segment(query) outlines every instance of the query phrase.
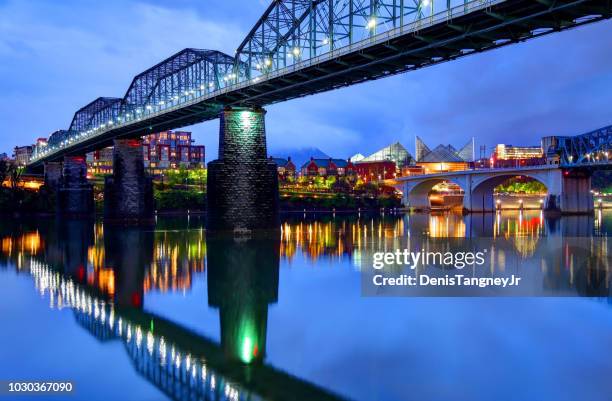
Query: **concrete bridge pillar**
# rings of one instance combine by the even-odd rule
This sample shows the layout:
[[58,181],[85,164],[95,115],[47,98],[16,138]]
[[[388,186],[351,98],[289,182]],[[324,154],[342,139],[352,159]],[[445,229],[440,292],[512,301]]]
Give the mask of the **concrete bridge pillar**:
[[65,156],[64,159],[60,184],[57,191],[57,201],[58,213],[66,215],[91,215],[94,211],[93,187],[87,180],[87,170],[86,157],[84,156]]
[[564,170],[562,174],[561,191],[559,198],[560,209],[562,213],[569,214],[588,214],[594,211],[594,202],[591,190],[591,175],[588,171],[576,169],[577,170]]
[[250,108],[227,108],[221,113],[220,120],[219,151],[218,160],[208,163],[207,200],[207,228],[213,230],[234,230],[277,229],[279,225],[279,207],[278,178],[276,165],[267,158],[265,127],[265,110]]
[[113,158],[113,175],[105,178],[105,217],[113,219],[148,219],[153,217],[153,198],[152,179],[145,174],[142,140],[138,139],[115,139],[114,143]]

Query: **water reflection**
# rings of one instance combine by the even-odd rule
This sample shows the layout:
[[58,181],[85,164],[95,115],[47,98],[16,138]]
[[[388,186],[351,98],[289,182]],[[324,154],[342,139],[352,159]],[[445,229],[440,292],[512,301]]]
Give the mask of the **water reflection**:
[[[153,229],[107,227],[92,221],[50,222],[5,222],[0,229],[0,265],[12,266],[33,276],[37,291],[47,297],[51,308],[72,308],[78,324],[101,341],[119,340],[123,343],[137,370],[172,399],[254,400],[259,399],[335,399],[339,397],[313,384],[286,374],[265,363],[269,306],[279,301],[279,265],[284,261],[289,265],[299,256],[322,267],[344,258],[357,268],[370,253],[412,247],[432,249],[450,238],[492,238],[496,240],[491,250],[492,269],[502,271],[509,268],[508,255],[517,253],[542,277],[536,284],[553,291],[570,291],[582,296],[610,297],[611,268],[608,241],[612,216],[599,211],[594,217],[577,216],[551,219],[537,211],[463,216],[457,214],[361,216],[302,218],[287,217],[278,236],[239,239],[207,236],[201,220],[161,222]],[[199,278],[207,281],[208,305],[218,310],[220,326],[220,344],[166,319],[149,312],[143,307],[148,292],[188,292]],[[564,238],[583,237],[586,245],[579,249],[568,247]],[[597,237],[604,246],[596,246],[592,239]]]

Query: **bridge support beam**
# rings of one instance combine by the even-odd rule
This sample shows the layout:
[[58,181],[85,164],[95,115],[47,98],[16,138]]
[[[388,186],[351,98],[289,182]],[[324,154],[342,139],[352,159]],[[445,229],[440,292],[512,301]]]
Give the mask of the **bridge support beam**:
[[145,174],[142,140],[138,139],[115,139],[114,143],[113,156],[113,175],[105,178],[105,205],[104,212],[106,218],[136,220],[153,218],[153,200],[152,179]]
[[[45,176],[45,180],[54,181],[57,195],[57,210],[60,215],[81,216],[86,216],[94,213],[93,187],[87,180],[87,170],[86,157],[84,156],[65,156],[59,182],[57,180],[56,171],[50,172],[49,177]],[[53,188],[53,183],[49,185]]]
[[261,229],[279,229],[279,203],[277,166],[267,158],[265,127],[265,110],[249,108],[227,108],[221,113],[220,120],[219,153],[218,160],[208,163],[207,198],[207,228],[213,230],[231,230],[235,231]]

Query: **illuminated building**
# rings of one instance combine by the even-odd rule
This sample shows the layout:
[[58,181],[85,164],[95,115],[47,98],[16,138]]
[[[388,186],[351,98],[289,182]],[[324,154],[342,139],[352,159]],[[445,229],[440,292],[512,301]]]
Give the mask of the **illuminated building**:
[[492,156],[490,164],[495,168],[514,167],[528,165],[537,165],[545,163],[544,155],[541,146],[531,146],[521,147],[504,144],[497,144]]
[[395,163],[396,167],[400,169],[411,164],[413,161],[413,159],[409,152],[405,148],[405,147],[398,142],[396,142],[366,157],[359,160],[352,158],[353,161],[366,162],[387,161],[391,161]]
[[359,162],[366,158],[365,157],[363,154],[359,153],[356,154],[350,157],[350,160],[354,162]]
[[296,167],[289,156],[287,159],[281,158],[275,158],[270,155],[270,160],[276,163],[277,167],[278,175],[280,180],[286,180],[289,178],[295,178],[296,174]]
[[474,160],[474,142],[473,138],[463,147],[458,150],[451,145],[439,145],[431,151],[417,135],[415,144],[416,152],[416,165],[422,168],[424,174],[429,174],[443,172],[448,172],[465,170],[469,169],[471,160]]
[[[189,169],[205,167],[205,147],[201,145],[193,145],[194,141],[191,137],[191,132],[177,131],[162,131],[164,132],[154,133],[143,137],[143,144],[144,164],[149,173],[155,175],[160,175],[164,170],[183,168]],[[88,168],[90,173],[105,174],[112,174],[113,154],[112,146],[92,153],[88,154]]]
[[165,131],[143,137],[143,143],[145,162],[145,168],[148,168],[152,174],[160,174],[164,169],[189,168],[204,168],[205,151],[205,147],[200,145],[193,145],[194,141],[191,137],[191,132],[177,131]]
[[521,147],[503,144],[496,145],[494,153],[496,158],[499,160],[510,160],[519,159],[538,158],[544,156],[541,147],[537,146],[533,146]]
[[365,182],[387,179],[394,179],[397,175],[397,168],[395,162],[387,160],[380,161],[369,161],[371,162],[364,161],[355,163],[355,170],[358,176]]
[[354,172],[354,165],[350,160],[336,159],[331,158],[323,159],[316,159],[312,157],[310,160],[302,165],[300,171],[302,176],[320,176],[324,177],[329,176],[343,176]]
[[27,145],[25,146],[18,146],[14,148],[14,157],[15,161],[18,166],[25,166],[29,161],[32,155],[34,146],[32,145]]
[[401,176],[406,176],[419,175],[424,174],[424,170],[422,166],[418,166],[415,165],[411,166],[404,166],[401,170]]

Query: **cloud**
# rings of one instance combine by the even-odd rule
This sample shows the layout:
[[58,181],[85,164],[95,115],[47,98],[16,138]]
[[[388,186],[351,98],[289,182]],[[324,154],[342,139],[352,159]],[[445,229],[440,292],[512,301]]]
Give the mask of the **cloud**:
[[195,9],[174,9],[143,3],[106,2],[98,7],[76,2],[56,3],[12,1],[0,6],[0,74],[3,91],[0,95],[0,121],[8,128],[0,143],[0,147],[5,148],[46,135],[58,128],[66,128],[77,109],[99,96],[123,97],[133,76],[186,47],[201,47],[204,42],[208,48],[230,51],[241,39],[240,29],[230,23],[221,24],[201,17]]

